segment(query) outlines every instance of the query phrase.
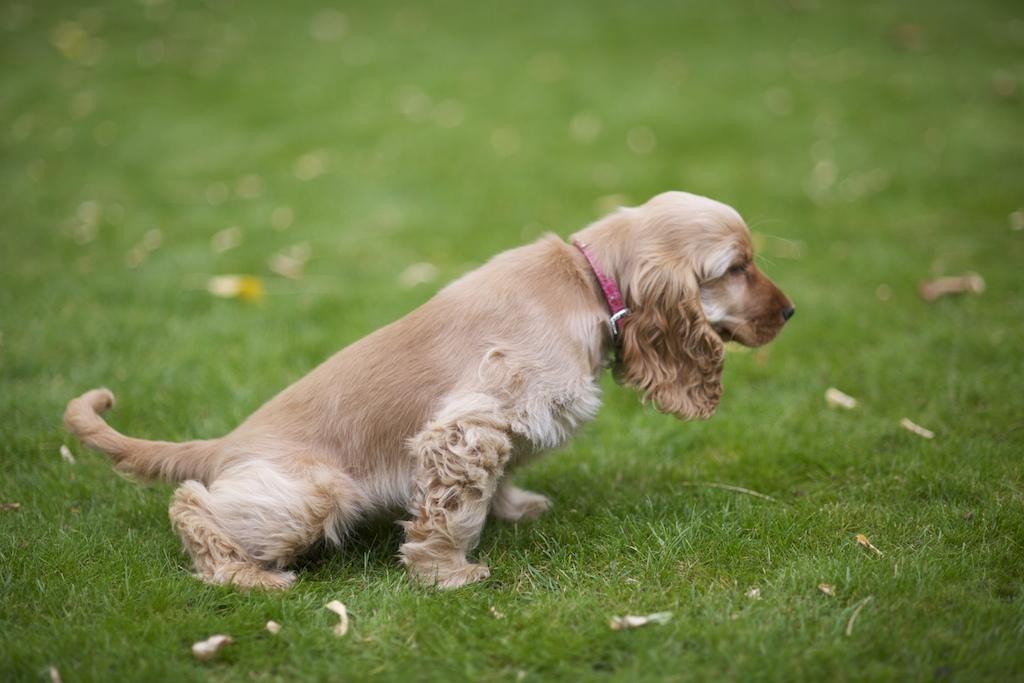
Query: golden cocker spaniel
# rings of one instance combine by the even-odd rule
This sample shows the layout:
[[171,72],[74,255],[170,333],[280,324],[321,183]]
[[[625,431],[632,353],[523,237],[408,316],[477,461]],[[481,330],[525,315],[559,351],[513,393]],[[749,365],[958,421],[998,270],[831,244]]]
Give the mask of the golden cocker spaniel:
[[619,381],[636,389],[660,410],[683,419],[711,417],[720,399],[724,339],[755,347],[773,339],[795,310],[789,300],[754,264],[750,235],[738,212],[720,202],[681,192],[666,192],[635,208],[622,208],[574,234],[571,245],[552,235],[502,254],[447,286],[417,310],[343,349],[257,410],[236,429],[222,438],[176,443],[143,440],[119,434],[99,416],[114,404],[110,390],[94,389],[68,403],[64,424],[86,444],[109,455],[119,470],[138,476],[181,483],[170,506],[170,518],[202,580],[248,588],[287,588],[296,576],[284,568],[320,540],[338,544],[356,521],[378,512],[406,511],[400,557],[414,578],[439,587],[456,587],[488,577],[488,567],[468,561],[489,513],[511,522],[540,515],[550,506],[547,497],[512,486],[508,474],[535,455],[565,443],[580,425],[594,417],[600,405],[599,375],[610,362]]

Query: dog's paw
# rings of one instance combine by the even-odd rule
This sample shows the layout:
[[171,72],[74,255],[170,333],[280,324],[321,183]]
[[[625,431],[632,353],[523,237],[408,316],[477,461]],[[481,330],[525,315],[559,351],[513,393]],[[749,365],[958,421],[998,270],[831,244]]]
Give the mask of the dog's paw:
[[452,589],[484,580],[490,576],[489,568],[482,564],[464,564],[455,568],[440,568],[435,565],[425,566],[408,565],[410,576],[419,583],[425,586],[446,589]]
[[480,564],[469,564],[446,575],[437,577],[436,587],[443,589],[452,589],[487,579],[490,575],[489,569],[486,565]]
[[491,510],[496,517],[505,521],[512,522],[535,519],[549,510],[553,504],[547,497],[540,494],[516,488],[510,488],[510,490],[504,491],[502,496],[496,500]]
[[195,575],[199,579],[211,584],[218,585],[230,584],[242,591],[257,590],[282,591],[287,589],[296,581],[296,574],[291,571],[282,571],[267,569],[249,563],[237,562],[232,562],[224,564],[209,572]]
[[296,579],[296,572],[288,571],[268,571],[253,583],[252,587],[258,589],[276,591],[281,591],[286,590],[292,586]]

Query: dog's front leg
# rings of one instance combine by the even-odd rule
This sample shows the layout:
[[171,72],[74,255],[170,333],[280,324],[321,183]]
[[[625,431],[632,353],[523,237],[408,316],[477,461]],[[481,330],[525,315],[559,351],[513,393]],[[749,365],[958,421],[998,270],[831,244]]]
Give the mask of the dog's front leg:
[[491,505],[491,510],[496,518],[510,522],[517,522],[525,520],[535,519],[550,509],[551,501],[544,495],[525,490],[504,481],[499,484]]
[[511,446],[506,424],[494,412],[472,410],[452,418],[446,417],[430,424],[409,443],[416,461],[416,472],[410,509],[413,519],[404,523],[406,539],[400,550],[400,557],[414,578],[426,584],[446,588],[453,588],[487,578],[490,570],[484,565],[470,563],[465,555],[477,544],[495,491],[509,457]]

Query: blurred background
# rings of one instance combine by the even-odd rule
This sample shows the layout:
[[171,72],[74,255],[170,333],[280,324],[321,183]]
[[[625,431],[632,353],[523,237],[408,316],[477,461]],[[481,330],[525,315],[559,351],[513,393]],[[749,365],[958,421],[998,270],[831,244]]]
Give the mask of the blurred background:
[[[915,312],[877,305],[932,275],[956,273],[1021,253],[1022,101],[1024,91],[1024,15],[1016,2],[854,3],[811,0],[651,3],[256,3],[146,0],[122,3],[5,3],[0,14],[4,75],[1,89],[4,313],[38,326],[7,340],[25,351],[47,338],[67,348],[116,323],[98,314],[116,309],[120,354],[147,351],[130,341],[151,336],[186,367],[206,351],[180,342],[183,329],[221,335],[222,352],[252,354],[285,332],[294,342],[270,371],[260,395],[347,342],[401,315],[449,280],[504,249],[553,231],[565,236],[621,204],[637,204],[669,188],[705,194],[737,207],[755,231],[764,269],[791,293],[805,319],[786,336],[830,330],[837,345],[880,342],[895,326],[913,334]],[[986,269],[989,285],[1010,284],[1013,268]],[[257,321],[265,338],[239,346]],[[261,303],[216,300],[207,289]],[[209,281],[224,274],[251,276],[246,280]]]
[[[190,642],[190,625],[223,613],[181,597],[196,593],[166,522],[167,488],[138,489],[114,477],[101,457],[73,446],[80,463],[69,471],[55,454],[66,440],[59,418],[67,399],[92,386],[109,385],[121,401],[110,419],[126,433],[172,440],[222,435],[270,396],[339,348],[410,311],[449,281],[501,251],[553,231],[564,237],[607,212],[673,188],[706,195],[737,207],[754,231],[761,267],[790,295],[799,313],[776,342],[760,351],[730,351],[724,400],[714,421],[686,426],[640,407],[633,394],[606,382],[607,406],[567,451],[524,472],[524,483],[552,495],[560,512],[529,533],[490,526],[483,542],[506,600],[528,596],[540,612],[506,641],[479,643],[472,667],[448,656],[478,636],[468,604],[487,616],[487,596],[448,603],[452,643],[434,643],[434,665],[465,675],[533,656],[540,671],[597,672],[594,651],[616,665],[665,667],[684,658],[712,678],[728,670],[747,680],[767,672],[756,646],[827,678],[870,661],[897,662],[880,677],[926,678],[949,662],[997,677],[1020,665],[1019,639],[987,637],[1009,622],[1020,587],[1020,531],[1024,301],[1024,9],[1020,2],[782,0],[691,2],[236,2],[228,0],[48,0],[0,5],[0,433],[8,479],[0,493],[22,508],[0,517],[6,577],[25,672],[44,663],[53,640],[72,658],[91,651],[96,672],[141,655],[122,604],[179,606],[164,625],[146,622],[144,638]],[[397,535],[364,547],[370,561],[345,556],[312,569],[307,587],[351,580],[377,602],[353,606],[377,641],[338,665],[364,677],[406,643],[395,613],[424,614],[393,561]],[[613,642],[603,619],[616,609],[663,610],[668,595],[682,616],[665,630],[701,647],[667,651],[657,634]],[[844,610],[871,592],[880,615],[855,648],[840,633],[848,617],[798,597],[822,579],[837,583]],[[895,587],[892,567],[847,560],[853,531],[868,531],[887,556],[915,568]],[[747,626],[728,620],[755,581],[791,600]],[[921,281],[968,272],[983,276],[985,293],[923,301]],[[746,485],[796,505],[771,508],[679,486],[703,480]],[[129,627],[104,651],[114,627],[91,633],[81,596],[108,600],[97,575],[126,591],[102,612],[107,623]],[[859,412],[830,411],[822,397],[832,385],[859,399]],[[80,619],[55,635],[34,620],[38,609],[54,624],[70,609]],[[937,433],[931,442],[898,428],[904,415]],[[690,628],[714,614],[724,615],[718,637]],[[920,636],[905,649],[888,627]],[[146,581],[122,582],[122,561]],[[954,613],[983,626],[966,635]],[[164,672],[159,657],[136,671]],[[563,650],[535,647],[547,635]],[[557,593],[562,580],[580,601]]]

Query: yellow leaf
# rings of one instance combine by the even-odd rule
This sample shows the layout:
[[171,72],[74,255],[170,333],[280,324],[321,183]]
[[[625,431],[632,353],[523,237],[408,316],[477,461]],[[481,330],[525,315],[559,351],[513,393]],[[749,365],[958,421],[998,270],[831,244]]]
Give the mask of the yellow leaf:
[[258,277],[247,275],[223,275],[210,278],[207,284],[207,290],[215,296],[223,298],[235,298],[250,301],[260,301],[264,295],[264,289],[262,281]]
[[874,546],[868,538],[863,534],[858,533],[855,537],[856,543],[862,547],[870,550],[876,554],[881,557],[882,553],[878,548]]

